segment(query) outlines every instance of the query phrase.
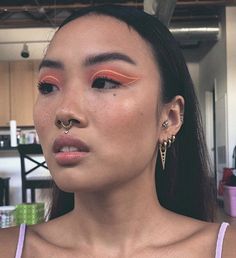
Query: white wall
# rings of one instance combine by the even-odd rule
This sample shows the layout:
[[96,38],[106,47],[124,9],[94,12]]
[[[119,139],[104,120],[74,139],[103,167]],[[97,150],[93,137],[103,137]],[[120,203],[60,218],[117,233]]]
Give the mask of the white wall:
[[233,150],[236,144],[236,7],[226,7],[226,29],[227,63],[227,100],[228,104],[227,108],[228,118],[228,158],[229,162],[227,166],[232,167],[232,158]]
[[195,89],[198,99],[199,99],[200,95],[199,96],[200,92],[199,87],[200,87],[199,82],[199,63],[195,62],[188,62],[187,64],[191,77],[192,78]]
[[216,166],[217,174],[217,182],[222,176],[223,167],[227,166],[228,160],[227,161],[228,155],[225,153],[228,151],[227,124],[228,119],[227,116],[227,112],[226,108],[227,102],[226,96],[227,92],[227,77],[226,54],[226,32],[225,13],[223,10],[222,14],[221,27],[221,31],[220,36],[218,41],[210,50],[199,63],[199,96],[201,109],[203,117],[204,128],[206,132],[206,117],[205,113],[206,107],[206,100],[205,98],[207,90],[212,92],[215,87],[215,96],[216,100],[215,105],[216,133],[216,145],[215,147],[217,168]]
[[199,93],[201,104],[202,113],[204,114],[205,108],[205,91],[212,91],[215,81],[216,83],[216,98],[220,98],[225,95],[227,91],[226,58],[226,49],[225,26],[225,15],[223,11],[222,15],[221,26],[221,31],[219,40],[199,63]]
[[215,85],[216,102],[215,100],[216,132],[216,147],[217,169],[217,180],[219,181],[222,177],[223,167],[232,167],[232,159],[233,149],[236,144],[236,121],[235,117],[236,105],[236,50],[236,7],[227,7],[222,16],[221,29],[221,34],[220,39],[217,43],[200,62],[199,71],[199,93],[203,114],[205,110],[205,91],[212,91]]

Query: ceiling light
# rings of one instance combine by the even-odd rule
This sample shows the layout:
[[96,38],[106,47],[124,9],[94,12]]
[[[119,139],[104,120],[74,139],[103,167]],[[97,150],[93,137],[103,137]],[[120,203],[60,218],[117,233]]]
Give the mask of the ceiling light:
[[26,58],[28,58],[30,55],[28,47],[29,46],[25,43],[24,42],[23,48],[21,52],[21,57]]

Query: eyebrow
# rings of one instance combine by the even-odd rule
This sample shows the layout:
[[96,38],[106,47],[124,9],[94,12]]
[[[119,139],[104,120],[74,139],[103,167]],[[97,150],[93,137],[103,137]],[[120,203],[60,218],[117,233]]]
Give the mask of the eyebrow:
[[[117,52],[111,52],[106,53],[103,53],[95,55],[92,55],[88,57],[84,60],[83,64],[85,67],[88,66],[96,65],[96,64],[105,62],[114,61],[123,61],[133,65],[136,65],[136,62],[128,56],[124,54]],[[64,69],[64,66],[62,62],[54,60],[47,59],[43,59],[39,66],[39,70],[43,68],[63,69]]]
[[124,54],[117,52],[109,52],[107,53],[102,53],[97,55],[93,55],[86,58],[84,62],[83,61],[84,66],[89,66],[94,65],[100,63],[112,61],[123,61],[133,65],[136,65],[136,62],[128,56]]
[[64,69],[64,67],[63,63],[59,62],[61,61],[57,61],[46,59],[42,60],[42,61],[39,66],[39,70],[43,68],[49,68],[60,69]]

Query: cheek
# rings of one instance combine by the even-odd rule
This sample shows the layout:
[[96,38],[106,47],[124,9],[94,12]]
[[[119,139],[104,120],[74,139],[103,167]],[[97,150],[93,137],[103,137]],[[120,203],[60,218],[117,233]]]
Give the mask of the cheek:
[[104,110],[97,109],[96,119],[96,129],[93,135],[95,149],[100,164],[104,164],[112,171],[111,175],[109,172],[109,178],[114,176],[116,181],[118,177],[122,180],[127,177],[131,177],[144,170],[149,165],[153,164],[153,159],[156,155],[157,134],[156,111],[156,100],[145,101],[145,97],[135,97],[127,99],[126,101],[122,100],[118,101],[119,96],[119,92],[115,98],[113,104],[108,106],[104,105]]
[[144,100],[147,99],[141,95],[141,97],[135,96],[125,99],[117,93],[116,95],[105,101],[101,104],[97,105],[96,101],[91,102],[94,106],[92,112],[94,116],[96,127],[103,136],[107,138],[112,138],[112,142],[116,143],[118,145],[125,141],[128,143],[132,139],[142,137],[142,138],[149,133],[152,134],[156,131],[156,99],[152,98],[147,98],[149,101]]
[[40,140],[40,142],[43,141],[44,137],[42,137],[48,134],[48,132],[47,127],[51,124],[52,124],[53,119],[50,111],[51,109],[49,105],[44,105],[41,101],[37,101],[34,107],[33,117],[34,119],[35,128],[39,136]]

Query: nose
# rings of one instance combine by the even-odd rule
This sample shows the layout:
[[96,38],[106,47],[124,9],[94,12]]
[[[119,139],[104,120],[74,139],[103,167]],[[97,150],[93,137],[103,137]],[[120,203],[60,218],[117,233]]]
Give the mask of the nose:
[[65,125],[69,124],[71,120],[73,122],[73,126],[78,127],[86,127],[88,123],[88,122],[83,106],[83,100],[80,98],[75,97],[75,94],[67,94],[69,95],[64,95],[62,100],[58,105],[55,116],[55,124],[59,129],[61,126],[61,122]]

